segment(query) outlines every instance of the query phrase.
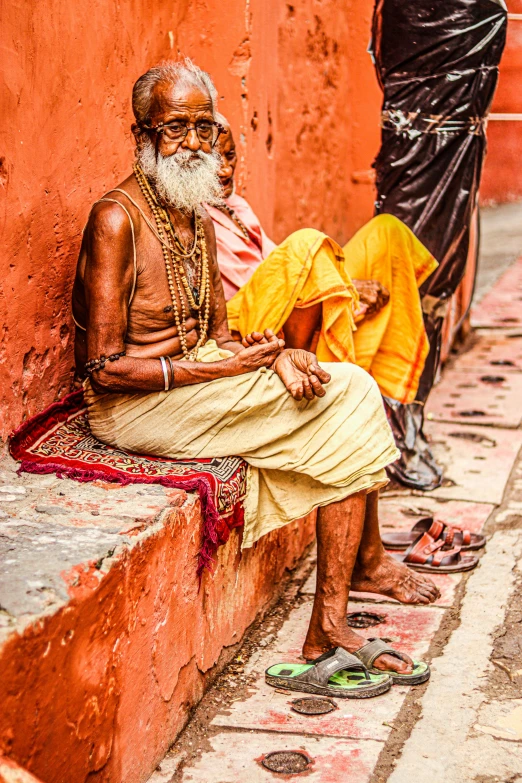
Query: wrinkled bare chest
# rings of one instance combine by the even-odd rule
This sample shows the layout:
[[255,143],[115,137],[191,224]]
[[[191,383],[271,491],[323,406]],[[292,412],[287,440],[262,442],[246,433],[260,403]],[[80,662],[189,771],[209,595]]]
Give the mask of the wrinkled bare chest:
[[[191,317],[197,318],[197,314],[192,307],[178,271],[177,275],[170,260],[166,260],[160,244],[156,237],[150,235],[140,236],[136,242],[137,270],[135,293],[129,308],[129,332],[136,326],[146,324],[155,330],[167,328],[175,323],[175,307],[182,320]],[[199,255],[191,259],[183,261],[182,269],[194,301],[199,301],[201,282],[200,260]]]

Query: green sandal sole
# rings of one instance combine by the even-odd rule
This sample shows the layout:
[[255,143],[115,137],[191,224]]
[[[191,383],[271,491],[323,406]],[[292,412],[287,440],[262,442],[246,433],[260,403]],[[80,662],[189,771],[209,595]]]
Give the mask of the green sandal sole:
[[289,690],[336,698],[353,699],[371,698],[389,691],[393,683],[391,676],[385,672],[371,672],[369,681],[361,674],[344,670],[332,675],[326,687],[303,682],[293,679],[313,667],[311,664],[290,664],[282,663],[269,667],[265,672],[265,680],[269,685]]
[[431,671],[429,666],[427,663],[420,661],[414,661],[414,669],[412,673],[403,675],[389,670],[382,670],[371,668],[368,671],[373,674],[382,673],[388,674],[395,685],[406,685],[411,686],[420,684],[425,682],[431,677]]

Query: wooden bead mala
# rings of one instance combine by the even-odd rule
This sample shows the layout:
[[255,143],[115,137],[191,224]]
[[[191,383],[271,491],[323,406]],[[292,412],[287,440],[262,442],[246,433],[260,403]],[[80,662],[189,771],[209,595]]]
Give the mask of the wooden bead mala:
[[[205,235],[200,215],[194,209],[194,242],[192,248],[187,252],[177,235],[167,210],[161,206],[147,178],[138,163],[134,163],[134,172],[141,191],[155,219],[158,237],[160,241],[164,258],[168,284],[172,302],[172,308],[183,355],[187,360],[195,360],[199,349],[206,342],[210,313],[209,263]],[[200,333],[196,345],[189,351],[186,340],[186,326],[187,314],[186,301],[190,310],[198,314]],[[194,257],[197,261],[197,283],[193,290],[190,284],[183,261]]]

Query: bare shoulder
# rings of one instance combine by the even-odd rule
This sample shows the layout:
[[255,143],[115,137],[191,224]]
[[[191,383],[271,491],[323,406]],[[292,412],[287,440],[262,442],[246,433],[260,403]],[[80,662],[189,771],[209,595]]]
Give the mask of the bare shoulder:
[[91,211],[87,226],[87,230],[95,236],[101,235],[105,238],[125,238],[130,232],[130,223],[129,218],[126,212],[118,202],[98,201],[94,205]]
[[131,176],[118,185],[116,189],[109,191],[93,205],[87,225],[87,229],[96,236],[101,234],[105,238],[124,239],[131,235],[131,226],[129,215],[135,220],[135,208],[122,192],[116,192],[121,189],[132,196],[135,186],[134,177]]

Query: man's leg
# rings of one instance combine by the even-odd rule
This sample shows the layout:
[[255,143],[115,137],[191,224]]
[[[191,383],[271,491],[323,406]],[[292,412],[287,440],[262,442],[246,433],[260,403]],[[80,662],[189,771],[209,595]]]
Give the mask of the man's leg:
[[[314,659],[323,653],[339,646],[351,652],[363,646],[367,640],[349,627],[346,620],[352,573],[355,566],[365,525],[367,496],[362,492],[319,509],[317,524],[317,543],[318,549],[317,572],[317,584],[311,620],[303,650],[303,656],[307,659]],[[381,669],[395,671],[401,673],[411,673],[413,669],[412,665],[393,656],[381,655],[376,660],[374,666]]]
[[312,344],[316,333],[321,326],[322,310],[322,303],[321,303],[304,308],[294,308],[283,327],[284,338],[287,348],[300,348],[306,350],[312,350]]
[[367,495],[364,525],[352,579],[352,589],[363,592],[371,592],[389,596],[403,603],[414,603],[427,604],[435,600],[440,594],[439,590],[429,578],[413,571],[405,565],[399,563],[384,550],[380,535],[378,512],[378,490]]

